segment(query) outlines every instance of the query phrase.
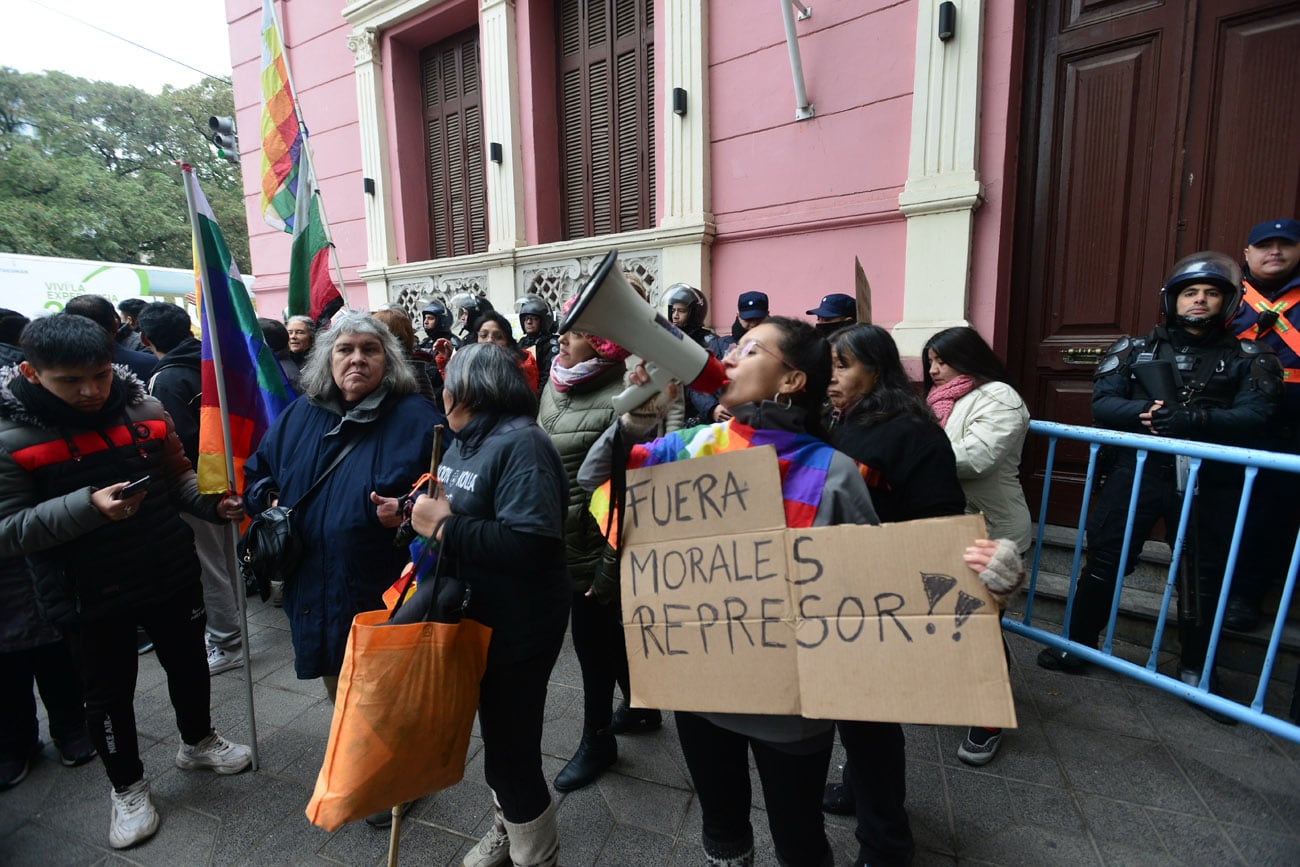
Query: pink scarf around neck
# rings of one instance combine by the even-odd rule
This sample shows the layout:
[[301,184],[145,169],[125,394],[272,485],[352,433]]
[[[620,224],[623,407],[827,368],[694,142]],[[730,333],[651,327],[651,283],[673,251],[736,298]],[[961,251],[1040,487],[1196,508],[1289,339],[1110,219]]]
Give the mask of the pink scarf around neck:
[[944,384],[935,386],[926,394],[926,399],[941,426],[945,426],[957,401],[975,389],[977,385],[973,378],[964,374],[958,376]]

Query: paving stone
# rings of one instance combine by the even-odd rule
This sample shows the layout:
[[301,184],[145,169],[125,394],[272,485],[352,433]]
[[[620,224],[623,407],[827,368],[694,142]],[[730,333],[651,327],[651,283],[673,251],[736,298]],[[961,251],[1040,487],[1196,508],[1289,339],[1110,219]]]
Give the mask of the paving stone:
[[668,789],[645,781],[623,776],[616,773],[606,773],[595,784],[604,798],[616,822],[641,828],[659,833],[673,834],[681,823],[688,805],[692,799],[688,792],[675,789]]
[[17,865],[28,864],[46,867],[58,867],[94,864],[104,859],[109,851],[107,840],[107,818],[106,814],[103,829],[103,848],[96,847],[76,839],[69,839],[48,828],[32,823],[0,838],[0,849],[5,863]]
[[616,825],[613,814],[599,788],[593,785],[564,795],[557,812],[557,824],[561,845],[561,860],[565,867],[579,867],[596,864],[606,848],[606,842]]
[[1225,865],[1243,863],[1238,851],[1216,822],[1206,820],[1200,817],[1148,808],[1145,811],[1159,839],[1172,857],[1184,863]]
[[[311,825],[302,813],[291,814],[273,827],[238,863],[258,867],[262,865],[303,864],[324,863],[323,859],[317,858],[317,853],[329,842],[331,835],[324,831]],[[374,860],[366,863],[378,863],[378,856]]]
[[[1010,779],[1045,785],[1063,785],[1065,781],[1058,759],[1049,742],[1042,725],[1035,721],[1025,720],[1020,728],[1005,730],[998,752],[991,763],[982,767]],[[943,727],[939,729],[940,752],[944,765],[965,766],[957,756],[957,750],[965,738],[967,730]]]
[[[955,851],[950,807],[943,769],[938,764],[909,761],[907,768],[907,798],[905,803],[915,843],[918,848],[937,853],[951,854]],[[856,817],[845,817],[852,827],[856,827]]]
[[1170,745],[1169,750],[1215,817],[1224,822],[1279,833],[1296,832],[1296,825],[1283,820],[1273,807],[1273,798],[1294,799],[1297,795],[1288,784],[1294,782],[1276,772],[1276,759],[1199,750],[1179,745]]
[[[136,863],[166,867],[183,864],[207,864],[213,852],[218,820],[159,799],[155,802],[161,816],[161,824],[156,835],[144,843],[130,850],[129,858]],[[107,840],[107,820],[103,831]]]
[[1097,731],[1086,734],[1078,730],[1062,729],[1049,732],[1049,739],[1059,756],[1069,784],[1079,791],[1099,794],[1163,809],[1204,816],[1206,809],[1200,797],[1192,790],[1178,766],[1160,742]]
[[1242,856],[1245,863],[1250,865],[1281,864],[1300,864],[1300,837],[1296,836],[1298,829],[1293,825],[1290,834],[1280,834],[1232,825],[1224,825],[1224,831]]
[[1137,737],[1154,738],[1156,733],[1145,715],[1134,705],[1122,683],[1057,672],[1025,670],[1026,693],[1037,705],[1044,728],[1050,730],[1062,725],[1075,729],[1086,729],[1117,733]]
[[657,833],[641,828],[621,824],[615,826],[606,841],[604,850],[594,863],[603,867],[624,867],[629,864],[663,864],[671,854],[674,841],[671,835]]
[[1132,856],[1139,854],[1157,861],[1170,857],[1164,850],[1142,806],[1087,793],[1076,793],[1075,798],[1091,837],[1097,845],[1106,863],[1132,863]]

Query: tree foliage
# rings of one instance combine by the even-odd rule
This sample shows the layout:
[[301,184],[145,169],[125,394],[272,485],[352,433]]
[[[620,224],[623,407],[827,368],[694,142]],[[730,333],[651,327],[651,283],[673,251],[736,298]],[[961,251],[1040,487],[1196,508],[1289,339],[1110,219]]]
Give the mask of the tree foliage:
[[191,266],[191,238],[183,180],[176,161],[189,161],[219,221],[236,263],[247,273],[249,263],[248,238],[239,165],[219,160],[208,140],[208,117],[233,114],[233,91],[227,83],[211,78],[181,90],[166,86],[158,96],[133,87],[83,79],[56,72],[31,74],[0,67],[0,251],[176,267]]

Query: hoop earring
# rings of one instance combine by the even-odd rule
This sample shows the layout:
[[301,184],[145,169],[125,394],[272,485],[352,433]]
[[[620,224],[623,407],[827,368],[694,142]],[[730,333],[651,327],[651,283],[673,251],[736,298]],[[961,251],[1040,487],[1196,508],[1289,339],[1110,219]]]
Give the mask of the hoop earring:
[[779,391],[774,395],[773,402],[785,409],[791,408],[793,401],[790,395],[785,395],[787,399],[783,404],[780,400],[780,397],[784,395]]

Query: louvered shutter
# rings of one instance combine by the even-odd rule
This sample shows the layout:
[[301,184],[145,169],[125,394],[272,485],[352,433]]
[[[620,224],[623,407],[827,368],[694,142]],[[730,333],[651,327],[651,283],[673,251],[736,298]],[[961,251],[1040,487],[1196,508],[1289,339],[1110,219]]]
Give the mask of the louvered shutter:
[[487,249],[487,213],[481,94],[478,57],[478,36],[475,28],[425,50],[420,57],[423,85],[423,110],[426,133],[426,163],[429,183],[430,256],[437,258],[483,252]]
[[557,40],[560,47],[559,68],[560,138],[564,236],[568,239],[651,227],[653,216],[653,0],[559,0],[557,7]]

